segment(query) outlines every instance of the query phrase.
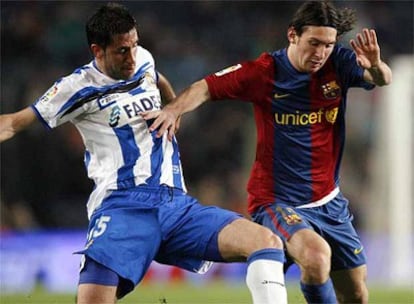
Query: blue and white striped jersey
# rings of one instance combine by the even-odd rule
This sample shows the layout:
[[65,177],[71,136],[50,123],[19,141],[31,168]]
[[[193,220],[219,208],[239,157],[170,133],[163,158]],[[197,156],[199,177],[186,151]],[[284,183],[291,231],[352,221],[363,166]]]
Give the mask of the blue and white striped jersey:
[[54,128],[66,122],[72,122],[77,128],[82,136],[85,147],[85,162],[89,178],[95,182],[95,187],[88,201],[88,217],[98,207],[111,190],[129,188],[139,185],[147,185],[153,187],[161,185],[166,185],[186,191],[178,147],[176,139],[170,142],[165,135],[161,138],[155,138],[156,131],[150,133],[148,127],[151,122],[147,122],[139,116],[141,112],[161,109],[161,100],[160,93],[157,87],[157,75],[152,55],[144,48],[138,46],[136,72],[130,80],[115,80],[100,72],[93,61],[59,80],[43,95],[32,106],[39,119],[49,128]]

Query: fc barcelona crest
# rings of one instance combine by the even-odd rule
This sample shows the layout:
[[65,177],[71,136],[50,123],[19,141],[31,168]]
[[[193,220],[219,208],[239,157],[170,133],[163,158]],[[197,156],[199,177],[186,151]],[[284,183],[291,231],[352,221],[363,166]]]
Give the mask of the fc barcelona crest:
[[285,222],[289,225],[293,225],[298,224],[302,222],[302,219],[293,209],[288,207],[286,208],[277,207],[276,211],[280,213],[282,216]]
[[334,79],[333,80],[321,86],[323,94],[326,99],[334,99],[338,97],[341,93],[341,89]]

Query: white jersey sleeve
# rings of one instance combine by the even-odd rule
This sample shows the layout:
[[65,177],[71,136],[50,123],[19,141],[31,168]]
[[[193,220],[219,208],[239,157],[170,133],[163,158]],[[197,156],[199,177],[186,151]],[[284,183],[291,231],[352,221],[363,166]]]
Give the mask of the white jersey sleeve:
[[101,73],[93,62],[82,67],[58,81],[40,98],[32,106],[38,116],[50,129],[69,121],[77,127],[83,139],[85,147],[85,164],[90,178],[94,180],[96,186],[88,201],[88,211],[89,215],[99,206],[106,195],[112,190],[129,188],[141,185],[156,187],[162,185],[166,185],[186,191],[176,138],[169,142],[166,135],[161,138],[155,137],[156,131],[149,133],[148,122],[141,117],[140,113],[144,111],[154,111],[161,108],[161,99],[157,84],[157,75],[152,55],[142,47],[137,47],[137,55],[136,72],[130,80],[115,80]]

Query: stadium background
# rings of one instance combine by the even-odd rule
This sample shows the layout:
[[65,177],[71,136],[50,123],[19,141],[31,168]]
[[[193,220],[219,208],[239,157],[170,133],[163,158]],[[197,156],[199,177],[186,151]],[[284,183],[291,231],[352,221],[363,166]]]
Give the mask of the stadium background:
[[[83,147],[77,132],[71,125],[65,125],[49,133],[40,124],[1,145],[1,225],[0,268],[1,291],[29,290],[38,280],[57,291],[74,288],[78,257],[69,254],[82,246],[87,221],[85,203],[92,187],[83,167]],[[286,30],[290,17],[300,3],[295,1],[185,1],[137,1],[125,3],[135,15],[139,25],[140,44],[151,50],[155,58],[157,69],[168,77],[178,92],[195,80],[241,60],[256,58],[260,53],[286,46]],[[399,203],[389,200],[388,180],[381,177],[390,175],[382,155],[386,155],[383,132],[385,114],[384,97],[391,95],[387,89],[380,88],[371,93],[356,91],[351,92],[348,110],[348,130],[346,150],[342,170],[342,189],[350,201],[356,224],[363,236],[371,263],[369,280],[383,282],[395,275],[392,252],[393,223],[398,222],[406,228],[397,231],[403,234],[401,251],[405,252],[403,269],[399,271],[396,284],[413,286],[413,227],[412,223],[413,197],[409,190],[404,205],[398,205],[400,218],[390,218],[391,205]],[[84,22],[101,1],[1,1],[1,113],[16,111],[32,103],[58,78],[71,72],[77,67],[90,61],[84,30]],[[211,103],[184,117],[178,136],[189,192],[204,203],[217,205],[246,214],[246,195],[245,186],[254,154],[255,133],[250,104],[228,102],[218,104]],[[337,1],[338,6],[347,6],[357,9],[358,27],[342,39],[345,44],[362,26],[373,27],[377,30],[383,58],[391,64],[402,56],[413,55],[413,1]],[[219,266],[210,278],[223,277],[230,280],[243,278],[243,264],[233,266]],[[186,274],[154,264],[151,273],[152,279],[159,280],[171,277],[187,279]],[[401,115],[408,109],[408,136],[402,141],[402,150],[412,151],[413,143],[409,139],[413,133],[412,108],[401,109]],[[408,59],[409,69],[407,83],[413,83],[413,58]],[[412,173],[399,181],[412,187]],[[412,154],[409,155],[406,171],[413,172]],[[68,269],[66,278],[62,273],[62,260]],[[388,99],[393,103],[401,97],[398,93]]]

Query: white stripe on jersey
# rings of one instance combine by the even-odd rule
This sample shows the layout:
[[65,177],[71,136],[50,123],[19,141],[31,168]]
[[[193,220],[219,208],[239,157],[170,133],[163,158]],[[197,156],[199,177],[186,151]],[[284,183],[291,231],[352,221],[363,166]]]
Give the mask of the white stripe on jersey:
[[155,137],[156,132],[150,133],[146,121],[141,118],[140,113],[144,111],[156,110],[161,108],[161,100],[160,93],[156,85],[157,76],[152,55],[142,47],[138,47],[137,54],[136,74],[129,80],[115,80],[101,73],[92,62],[76,70],[71,74],[59,80],[40,98],[32,106],[47,126],[53,128],[69,121],[77,127],[83,139],[86,150],[85,155],[85,161],[89,178],[93,179],[96,186],[88,201],[88,217],[101,204],[103,199],[113,190],[132,187],[143,184],[156,187],[163,184],[186,191],[176,138],[170,143],[166,135],[159,139]]

